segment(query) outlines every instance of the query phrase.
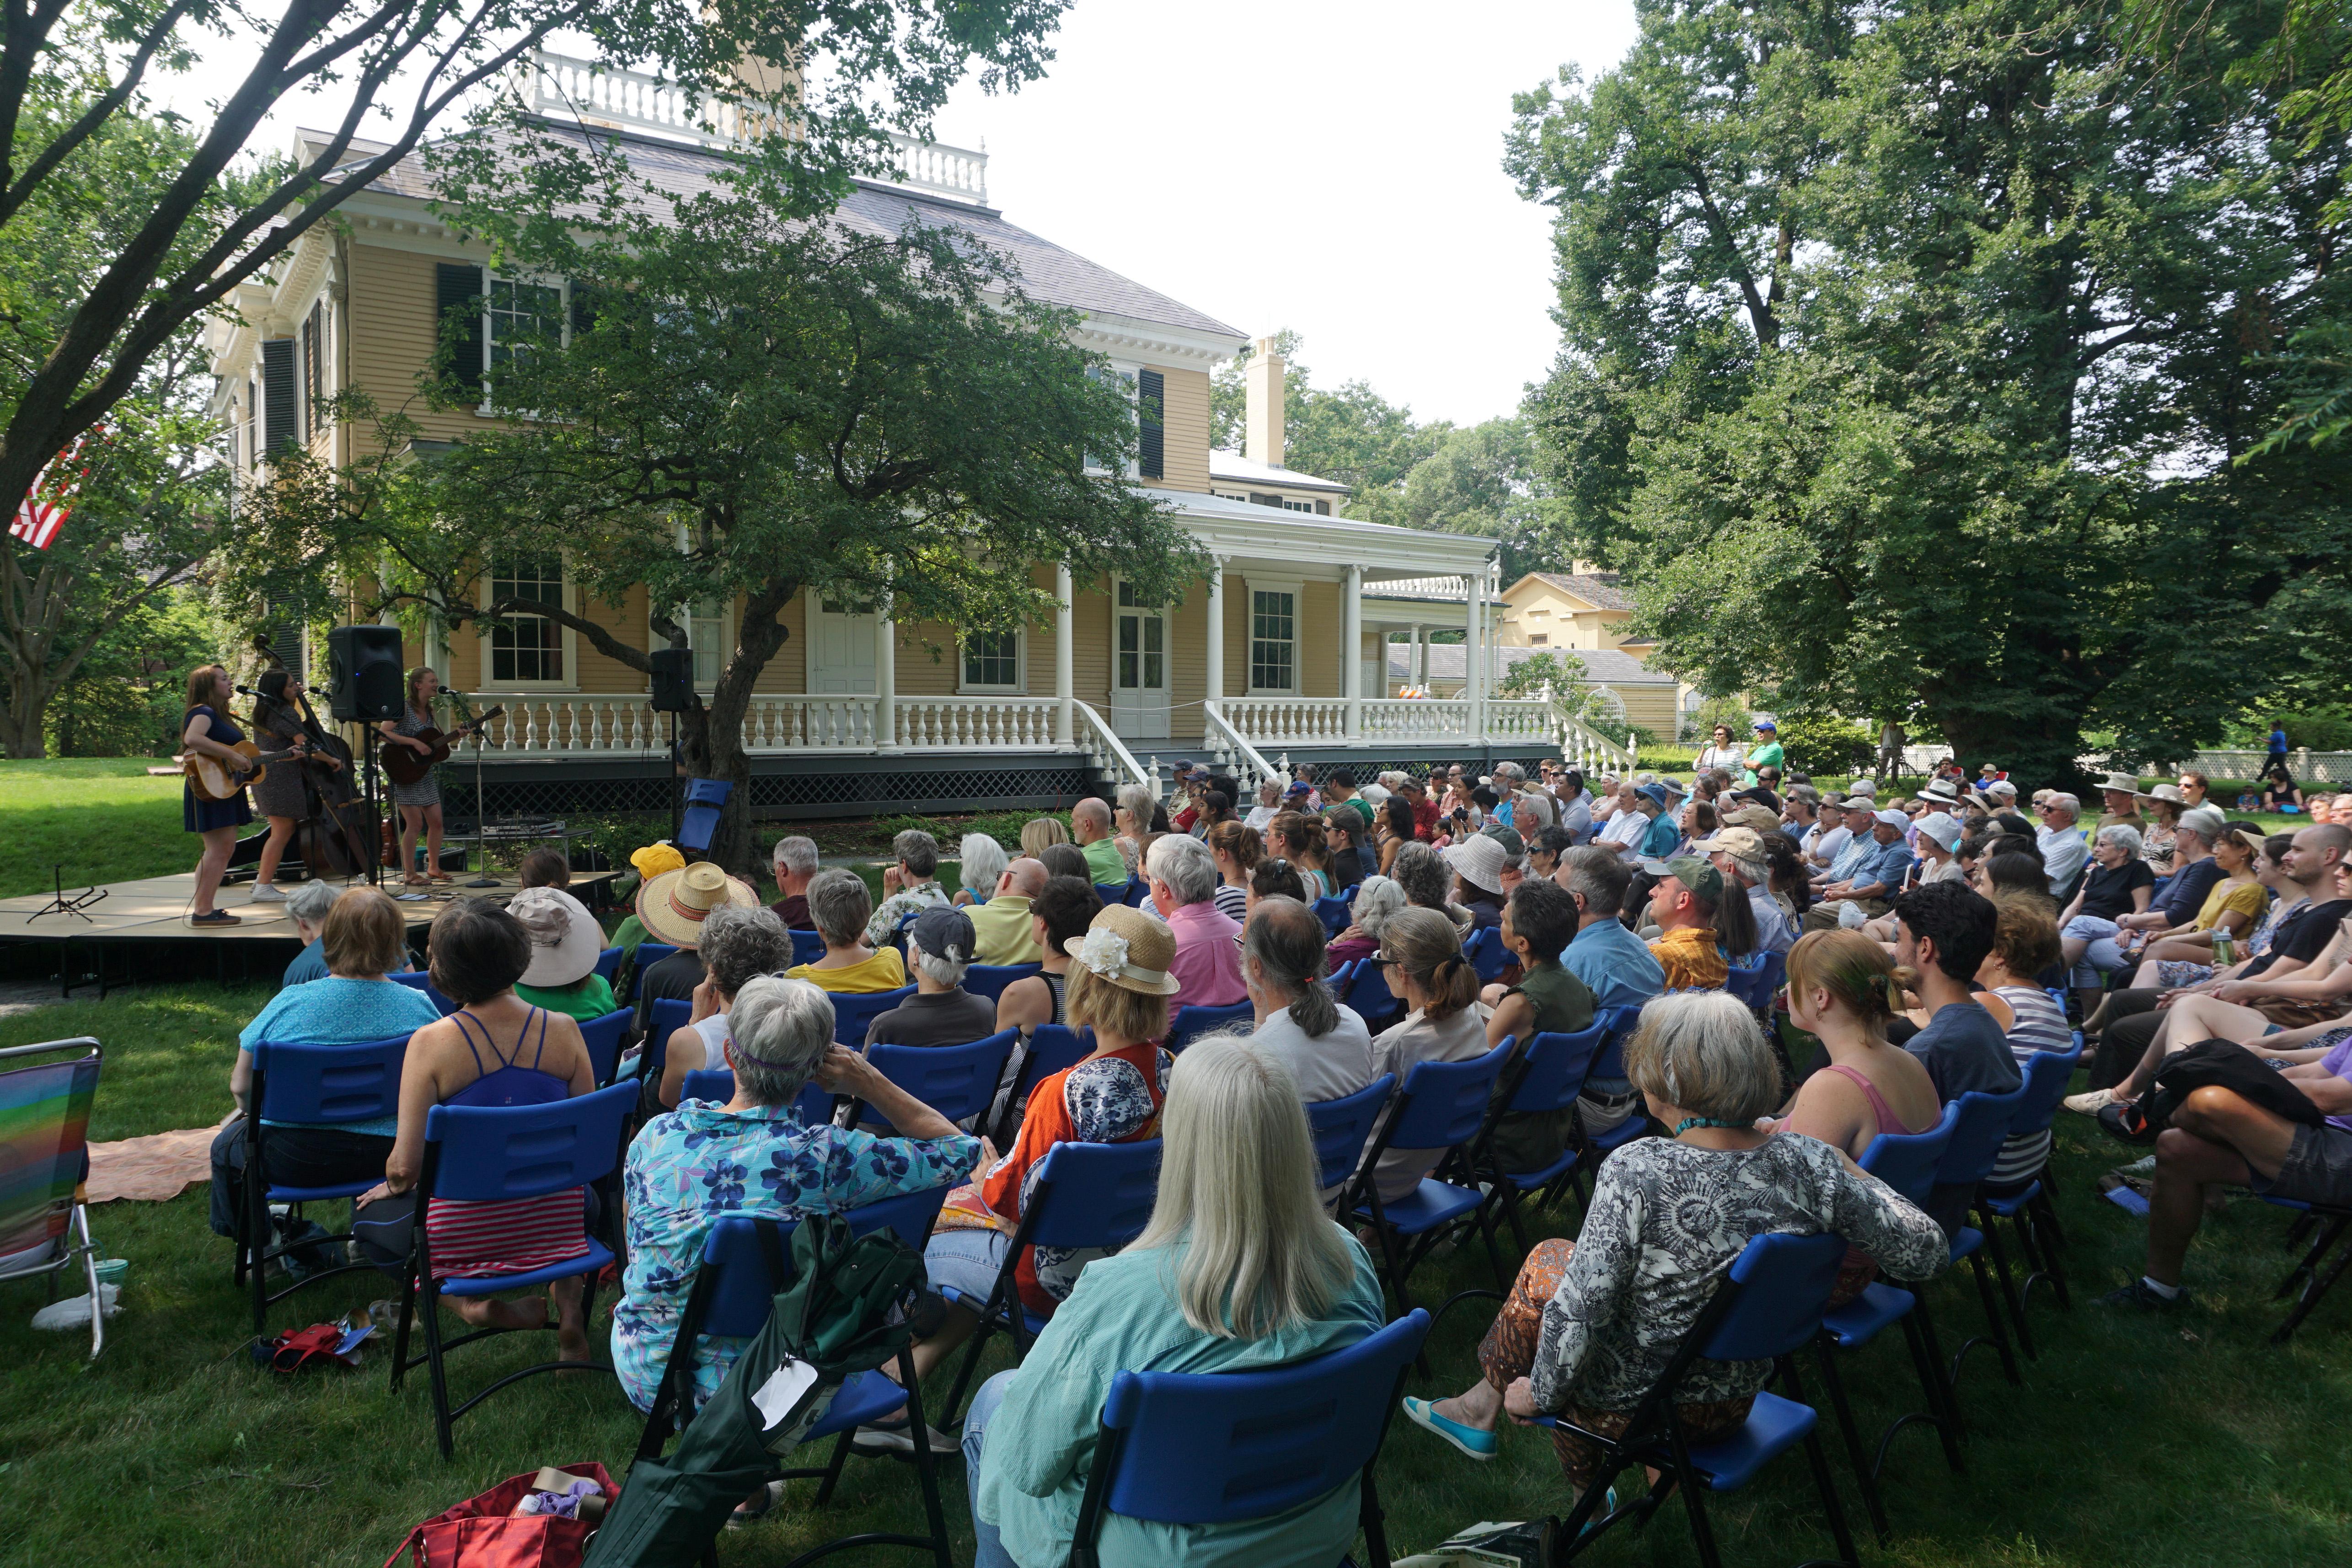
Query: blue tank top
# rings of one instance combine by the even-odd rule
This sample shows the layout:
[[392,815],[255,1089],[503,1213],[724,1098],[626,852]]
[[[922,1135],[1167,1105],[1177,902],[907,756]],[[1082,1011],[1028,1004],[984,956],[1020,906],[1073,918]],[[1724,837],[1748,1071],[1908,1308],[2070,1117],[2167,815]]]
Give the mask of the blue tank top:
[[[566,1099],[570,1093],[569,1082],[540,1069],[547,1028],[546,1010],[533,1007],[520,1031],[513,1059],[499,1053],[488,1025],[463,1009],[450,1016],[465,1037],[480,1074],[478,1080],[448,1097],[446,1103],[468,1106],[511,1106],[545,1104]],[[525,1042],[531,1040],[531,1024],[535,1019],[539,1026],[537,1040],[532,1043],[533,1061],[530,1066],[520,1065],[520,1057]],[[497,1067],[485,1070],[481,1055],[485,1050]],[[478,1048],[473,1036],[476,1024],[481,1028],[482,1037]]]

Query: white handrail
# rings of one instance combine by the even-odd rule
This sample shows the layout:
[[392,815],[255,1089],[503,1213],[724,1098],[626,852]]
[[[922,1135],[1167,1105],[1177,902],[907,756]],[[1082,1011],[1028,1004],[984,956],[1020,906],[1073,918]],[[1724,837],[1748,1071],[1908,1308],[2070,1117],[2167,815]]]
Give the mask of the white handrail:
[[1072,707],[1079,721],[1079,743],[1101,770],[1112,771],[1111,764],[1116,761],[1119,784],[1135,783],[1150,786],[1157,798],[1160,785],[1155,769],[1148,769],[1139,763],[1094,707],[1073,698]]
[[1564,759],[1589,773],[1605,765],[1628,771],[1635,767],[1636,754],[1633,748],[1619,744],[1555,706],[1553,714],[1558,725],[1558,737]]
[[[1213,758],[1225,764],[1248,800],[1254,800],[1260,784],[1281,777],[1280,773],[1247,738],[1224,717],[1220,701],[1209,700],[1203,703],[1205,744]],[[1241,800],[1232,803],[1241,809]]]

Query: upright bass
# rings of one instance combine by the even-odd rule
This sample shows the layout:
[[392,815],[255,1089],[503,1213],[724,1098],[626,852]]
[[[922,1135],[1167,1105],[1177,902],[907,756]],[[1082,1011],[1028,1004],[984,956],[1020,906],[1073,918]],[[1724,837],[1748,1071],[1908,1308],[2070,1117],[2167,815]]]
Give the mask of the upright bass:
[[[308,812],[297,826],[295,844],[311,877],[347,878],[368,873],[373,862],[367,849],[374,835],[368,831],[369,810],[355,789],[353,753],[345,741],[318,720],[305,692],[297,695],[294,706],[310,743],[307,758],[300,763]],[[267,640],[257,636],[252,644],[271,669],[283,672],[286,666]]]

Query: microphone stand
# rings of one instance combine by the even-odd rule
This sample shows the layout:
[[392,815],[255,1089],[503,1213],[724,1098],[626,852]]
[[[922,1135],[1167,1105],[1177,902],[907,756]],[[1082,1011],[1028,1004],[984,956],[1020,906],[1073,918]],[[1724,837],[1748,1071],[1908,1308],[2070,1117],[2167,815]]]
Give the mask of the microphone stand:
[[487,888],[499,886],[499,880],[488,873],[486,843],[487,811],[484,792],[482,755],[484,744],[483,729],[477,727],[473,737],[476,779],[476,855],[478,862],[478,876],[463,885],[472,888]]

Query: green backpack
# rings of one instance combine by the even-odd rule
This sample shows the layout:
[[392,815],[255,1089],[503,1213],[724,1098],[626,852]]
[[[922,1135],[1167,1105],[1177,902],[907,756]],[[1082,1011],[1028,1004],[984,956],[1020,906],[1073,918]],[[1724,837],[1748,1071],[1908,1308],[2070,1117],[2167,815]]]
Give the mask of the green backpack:
[[[793,1233],[792,1284],[775,1295],[771,1316],[706,1406],[682,1419],[693,1389],[687,1369],[706,1313],[710,1275],[698,1277],[638,1450],[608,1518],[591,1540],[583,1568],[666,1568],[698,1558],[726,1524],[732,1510],[777,1468],[773,1458],[797,1446],[825,1412],[845,1379],[898,1358],[912,1338],[906,1322],[890,1322],[891,1310],[922,1287],[926,1277],[921,1256],[886,1231],[854,1237],[846,1220],[838,1215],[805,1218]],[[785,1277],[782,1223],[763,1218],[755,1221],[772,1281]],[[659,1450],[681,1421],[684,1434],[667,1460]]]

